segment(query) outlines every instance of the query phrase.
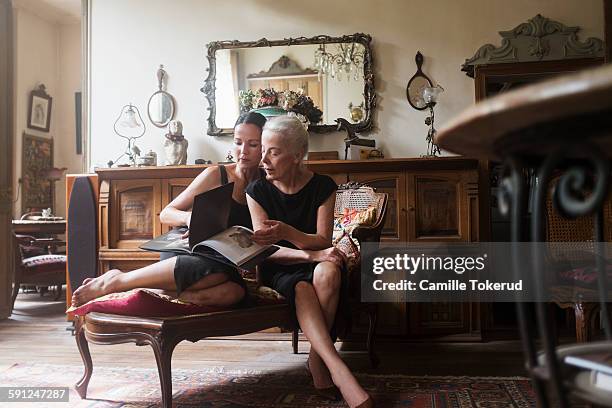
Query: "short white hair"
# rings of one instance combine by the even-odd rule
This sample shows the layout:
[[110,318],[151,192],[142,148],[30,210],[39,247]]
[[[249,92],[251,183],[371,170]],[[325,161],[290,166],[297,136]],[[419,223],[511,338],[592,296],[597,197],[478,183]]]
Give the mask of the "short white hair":
[[301,151],[304,157],[307,154],[309,142],[309,134],[297,117],[287,116],[278,116],[267,120],[262,131],[264,132],[268,131],[280,134],[282,137],[284,142],[289,148],[297,153]]

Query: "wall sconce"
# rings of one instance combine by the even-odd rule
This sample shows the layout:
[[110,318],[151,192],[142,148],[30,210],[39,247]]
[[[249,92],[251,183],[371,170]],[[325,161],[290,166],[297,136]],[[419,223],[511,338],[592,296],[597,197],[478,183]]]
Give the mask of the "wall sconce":
[[123,154],[113,161],[112,160],[108,162],[108,166],[111,167],[119,161],[123,156],[127,156],[132,166],[137,166],[136,157],[140,155],[140,150],[135,144],[135,140],[143,136],[146,129],[144,122],[138,108],[130,103],[130,104],[123,106],[118,117],[113,125],[115,133],[119,136],[127,140],[128,144]]
[[425,105],[429,110],[430,116],[425,119],[425,124],[429,126],[428,134],[426,138],[427,144],[427,153],[421,157],[437,157],[440,153],[440,148],[434,142],[434,137],[436,133],[434,126],[434,118],[435,120],[434,107],[438,100],[439,94],[445,90],[439,85],[435,86],[425,87],[423,90],[423,98]]

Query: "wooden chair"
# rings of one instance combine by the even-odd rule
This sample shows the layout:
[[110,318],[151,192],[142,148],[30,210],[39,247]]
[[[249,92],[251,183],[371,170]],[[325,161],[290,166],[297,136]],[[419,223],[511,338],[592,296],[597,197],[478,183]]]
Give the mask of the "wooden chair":
[[[62,241],[52,238],[37,238],[27,235],[18,235],[13,233],[15,270],[15,277],[12,294],[12,299],[11,310],[12,310],[21,285],[28,285],[39,286],[43,288],[54,287],[56,292],[55,299],[58,300],[62,292],[62,285],[66,283],[66,255],[60,254],[53,254],[55,247],[64,243]],[[41,289],[41,296],[45,290]]]
[[[283,303],[195,315],[158,318],[146,318],[116,315],[92,312],[84,316],[75,316],[75,333],[77,345],[85,367],[84,376],[74,385],[81,398],[86,398],[88,385],[93,371],[93,364],[88,345],[89,342],[96,344],[115,344],[132,342],[139,346],[150,345],[153,349],[156,358],[162,391],[162,406],[172,407],[171,358],[175,346],[183,340],[195,342],[208,337],[219,336],[232,336],[250,333],[274,327],[291,328],[292,320],[290,305]],[[371,242],[378,242],[386,214],[387,194],[377,193],[368,202],[377,206],[377,218],[373,225],[357,228],[353,233],[360,243]],[[374,351],[374,345],[377,311],[376,304],[360,304],[360,295],[358,291],[351,296],[351,306],[358,310],[364,310],[369,314],[370,322],[367,345],[370,360],[374,366],[379,363]],[[294,329],[292,341],[294,352],[297,352],[298,334]],[[359,274],[352,274],[351,279],[358,282]]]
[[[581,217],[574,219],[564,218],[554,207],[550,194],[546,201],[546,240],[551,243],[560,242],[565,244],[555,248],[554,244],[549,246],[547,257],[549,261],[562,266],[566,263],[568,269],[575,268],[577,263],[593,263],[592,257],[581,258],[580,251],[589,252],[594,251],[594,217]],[[562,309],[574,310],[576,341],[582,343],[591,341],[595,326],[595,322],[600,310],[599,303],[582,301],[581,299],[592,299],[597,298],[595,285],[591,288],[578,288],[574,285],[564,285],[563,282],[557,282],[551,287],[554,303]],[[568,258],[567,250],[569,245],[575,242],[573,249],[577,252],[572,252],[571,258]],[[609,215],[609,202],[604,208],[606,219]],[[577,298],[573,303],[566,300],[571,297]]]

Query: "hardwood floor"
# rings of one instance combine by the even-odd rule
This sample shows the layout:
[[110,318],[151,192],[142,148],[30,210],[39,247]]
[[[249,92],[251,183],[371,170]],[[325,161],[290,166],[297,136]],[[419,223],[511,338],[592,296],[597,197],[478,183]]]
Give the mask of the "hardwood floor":
[[[378,340],[377,348],[381,361],[380,368],[370,370],[362,342],[346,342],[337,346],[346,362],[353,370],[374,373],[389,373],[418,375],[524,376],[523,359],[519,341],[501,341],[485,343],[446,344],[442,343],[411,343],[382,338]],[[13,314],[9,319],[0,321],[0,370],[17,363],[43,363],[83,366],[73,335],[67,329],[72,325],[64,317],[64,301],[54,302],[49,295],[41,298],[38,294],[19,294]],[[176,368],[194,369],[205,366],[215,366],[259,370],[283,370],[302,369],[310,344],[303,338],[300,342],[300,355],[292,354],[290,334],[278,333],[255,333],[249,335],[233,337],[209,339],[194,343],[184,342],[178,345],[173,355],[172,366]],[[132,343],[110,346],[90,345],[94,366],[156,367],[152,349],[148,346],[138,347]]]

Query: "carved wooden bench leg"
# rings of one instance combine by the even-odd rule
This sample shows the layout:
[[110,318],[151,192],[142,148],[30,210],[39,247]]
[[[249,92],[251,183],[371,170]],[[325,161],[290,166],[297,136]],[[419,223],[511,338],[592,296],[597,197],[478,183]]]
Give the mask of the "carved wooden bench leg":
[[375,339],[377,326],[378,306],[374,305],[375,306],[368,311],[369,319],[369,324],[367,340],[367,349],[372,369],[378,367],[380,361],[375,351]]
[[172,408],[172,388],[171,365],[171,360],[173,351],[178,342],[174,339],[172,340],[156,337],[151,343],[156,358],[160,380],[162,396],[162,406],[166,408]]
[[82,399],[86,399],[88,385],[93,371],[93,365],[87,339],[85,338],[84,327],[84,317],[75,317],[75,337],[79,351],[85,367],[85,371],[82,378],[74,385],[77,392]]

